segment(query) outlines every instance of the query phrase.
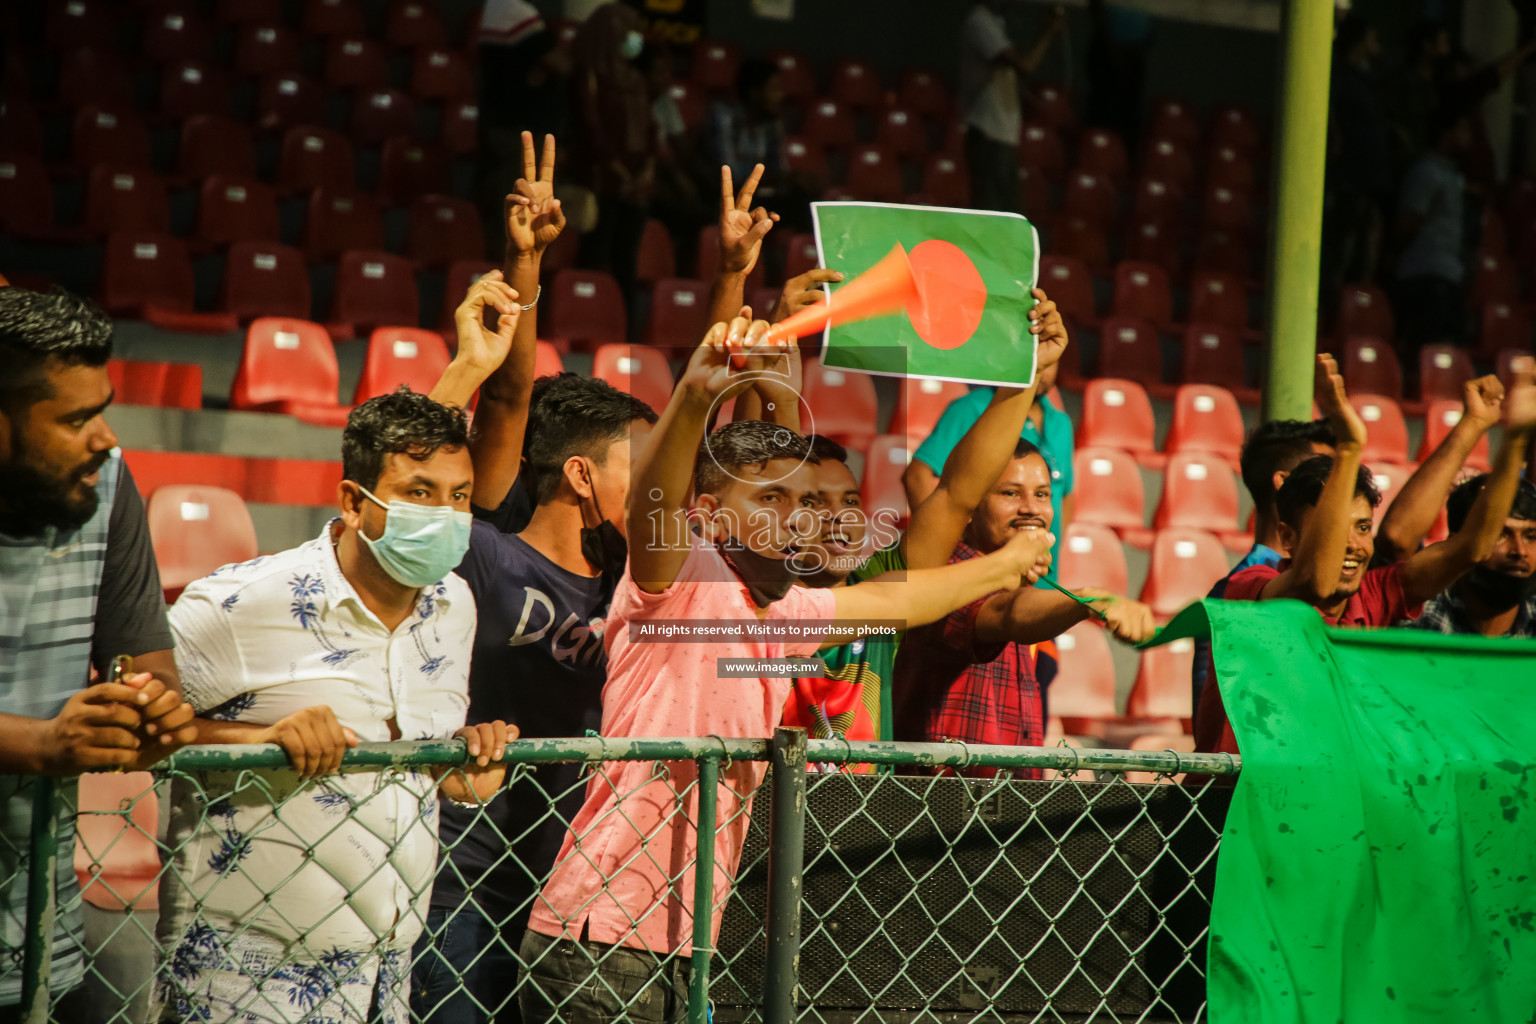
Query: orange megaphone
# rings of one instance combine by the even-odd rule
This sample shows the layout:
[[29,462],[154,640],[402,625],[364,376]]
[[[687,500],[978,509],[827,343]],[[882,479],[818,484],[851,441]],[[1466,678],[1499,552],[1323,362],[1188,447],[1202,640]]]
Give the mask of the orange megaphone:
[[767,338],[804,337],[826,328],[891,314],[900,311],[919,298],[917,284],[905,249],[898,242],[888,254],[853,281],[829,294],[828,299],[806,308],[770,328]]

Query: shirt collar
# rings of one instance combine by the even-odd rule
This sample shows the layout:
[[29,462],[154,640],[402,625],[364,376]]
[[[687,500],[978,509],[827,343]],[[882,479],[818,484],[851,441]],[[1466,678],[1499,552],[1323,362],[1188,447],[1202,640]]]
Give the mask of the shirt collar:
[[[313,543],[318,549],[316,561],[322,584],[321,601],[329,609],[337,609],[350,602],[360,614],[374,617],[340,567],[337,548],[341,530],[335,529],[341,522],[340,517],[333,517],[325,526],[320,535]],[[440,581],[420,589],[413,615],[414,618],[424,620],[432,617],[437,610],[451,607],[452,601],[445,583]]]

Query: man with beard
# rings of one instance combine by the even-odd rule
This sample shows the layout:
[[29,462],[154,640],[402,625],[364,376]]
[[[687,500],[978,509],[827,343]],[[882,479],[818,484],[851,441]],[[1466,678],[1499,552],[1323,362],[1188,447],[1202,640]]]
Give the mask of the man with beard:
[[[1427,601],[1419,618],[1410,626],[1444,633],[1496,637],[1536,637],[1536,486],[1521,480],[1508,517],[1490,555],[1440,594]],[[1456,534],[1463,529],[1475,501],[1489,482],[1489,473],[1467,479],[1454,490],[1446,506],[1448,524]]]
[[[1505,429],[1492,473],[1473,501],[1460,530],[1447,540],[1422,549],[1403,560],[1381,568],[1368,569],[1374,552],[1373,511],[1381,500],[1370,473],[1359,465],[1366,429],[1346,397],[1344,382],[1331,355],[1317,356],[1316,402],[1335,434],[1335,455],[1318,455],[1298,465],[1281,485],[1276,499],[1282,547],[1288,556],[1277,565],[1256,565],[1233,576],[1224,592],[1227,600],[1298,599],[1315,606],[1330,626],[1383,627],[1418,617],[1425,602],[1448,588],[1472,567],[1489,559],[1511,510],[1536,417],[1536,374],[1529,359],[1522,360],[1505,400]],[[1207,686],[1197,716],[1202,725],[1196,747],[1204,752],[1239,752],[1218,687]]]
[[[0,707],[0,814],[0,940],[9,951],[22,948],[28,866],[21,862],[32,824],[32,775],[64,777],[55,828],[62,850],[74,849],[74,777],[91,769],[143,769],[193,739],[192,708],[182,700],[162,593],[142,502],[103,414],[114,398],[106,367],[111,351],[112,324],[94,305],[66,293],[42,294],[6,286],[0,292],[0,501]],[[70,856],[57,858],[57,907],[49,985],[57,994],[73,988],[83,976],[82,927],[78,885]],[[19,970],[0,973],[0,1021],[13,1019],[22,984]],[[133,656],[137,670],[121,681],[85,685],[93,668],[106,680],[117,655]]]

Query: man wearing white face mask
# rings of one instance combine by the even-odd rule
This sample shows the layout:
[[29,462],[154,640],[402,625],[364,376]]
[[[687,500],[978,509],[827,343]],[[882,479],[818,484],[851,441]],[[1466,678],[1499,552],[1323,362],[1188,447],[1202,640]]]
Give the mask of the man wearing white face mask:
[[[293,769],[264,775],[264,785],[242,784],[238,771],[203,772],[175,781],[169,837],[177,862],[162,882],[159,936],[166,955],[156,987],[161,1020],[406,1022],[409,949],[422,929],[437,855],[437,790],[459,803],[488,801],[504,783],[502,748],[517,732],[500,721],[465,728],[469,661],[476,625],[475,604],[466,584],[452,572],[468,548],[473,473],[464,412],[403,388],[354,409],[344,434],[340,513],[317,539],[290,551],[223,568],[188,587],[170,614],[178,661],[201,743],[277,743],[289,754]],[[338,771],[344,751],[362,741],[443,739],[464,736],[474,763],[442,780],[425,771]]]

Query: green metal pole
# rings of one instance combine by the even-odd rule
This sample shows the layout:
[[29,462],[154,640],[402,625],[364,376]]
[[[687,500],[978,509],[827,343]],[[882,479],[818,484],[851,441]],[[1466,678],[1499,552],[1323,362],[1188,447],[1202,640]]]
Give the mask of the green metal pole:
[[21,1005],[24,1024],[46,1024],[49,1014],[51,965],[54,926],[56,917],[56,885],[59,842],[56,833],[57,779],[39,776],[33,779],[33,811],[30,836]]
[[797,1018],[796,1003],[800,949],[807,783],[807,734],[804,728],[778,727],[770,743],[773,785],[770,809],[768,865],[769,887],[766,916],[767,951],[764,992],[764,1024],[790,1024]]
[[1315,362],[1324,182],[1334,7],[1333,0],[1285,0],[1281,33],[1281,90],[1275,134],[1275,167],[1276,200],[1271,234],[1267,372],[1263,391],[1262,418],[1310,419]]
[[717,755],[706,755],[699,758],[699,790],[692,947],[688,1016],[689,1024],[709,1024],[709,982],[712,947],[713,890],[716,842],[718,783],[720,763]]

